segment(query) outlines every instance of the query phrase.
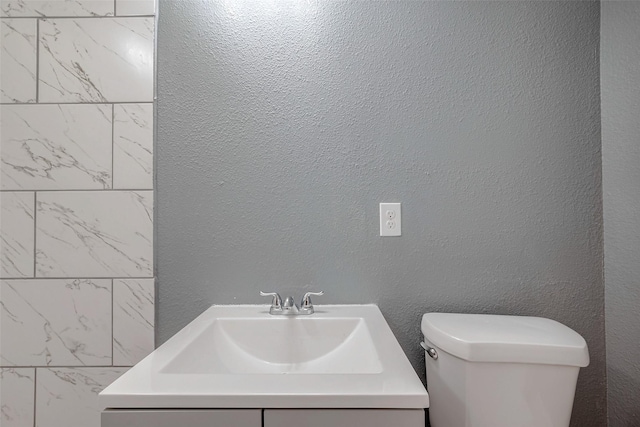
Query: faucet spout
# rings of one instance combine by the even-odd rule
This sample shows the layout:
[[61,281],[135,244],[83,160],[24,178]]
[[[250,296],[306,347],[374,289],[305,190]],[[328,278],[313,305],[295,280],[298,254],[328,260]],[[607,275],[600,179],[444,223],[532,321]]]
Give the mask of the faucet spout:
[[283,304],[282,309],[283,310],[282,314],[287,315],[294,315],[298,314],[299,310],[292,296],[288,296],[285,300]]

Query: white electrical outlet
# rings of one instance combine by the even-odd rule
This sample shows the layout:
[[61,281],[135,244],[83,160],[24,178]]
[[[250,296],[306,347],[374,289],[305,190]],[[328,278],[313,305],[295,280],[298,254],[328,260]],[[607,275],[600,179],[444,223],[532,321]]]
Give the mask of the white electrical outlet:
[[380,203],[380,236],[401,236],[401,203]]

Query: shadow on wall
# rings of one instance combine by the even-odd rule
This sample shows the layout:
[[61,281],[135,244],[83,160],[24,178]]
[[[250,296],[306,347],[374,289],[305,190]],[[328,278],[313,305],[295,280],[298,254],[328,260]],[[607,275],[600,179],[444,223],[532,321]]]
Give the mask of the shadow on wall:
[[626,403],[626,399],[632,400],[640,396],[640,382],[638,382],[628,375],[614,367],[608,366],[608,382],[611,394],[618,397],[618,399],[610,399],[608,403],[609,407],[608,411],[610,415],[609,425],[613,427],[640,427],[640,408],[636,406],[635,410],[629,410],[632,404]]

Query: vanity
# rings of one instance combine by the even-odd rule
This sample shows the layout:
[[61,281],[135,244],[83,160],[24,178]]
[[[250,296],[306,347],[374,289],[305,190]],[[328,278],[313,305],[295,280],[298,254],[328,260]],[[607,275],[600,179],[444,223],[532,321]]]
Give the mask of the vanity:
[[298,425],[309,427],[331,426],[338,427],[424,427],[429,398],[426,390],[410,364],[377,305],[319,305],[308,315],[276,315],[286,304],[278,306],[275,296],[273,305],[228,305],[212,306],[169,340],[104,390],[98,398],[104,408],[101,427],[274,427]]

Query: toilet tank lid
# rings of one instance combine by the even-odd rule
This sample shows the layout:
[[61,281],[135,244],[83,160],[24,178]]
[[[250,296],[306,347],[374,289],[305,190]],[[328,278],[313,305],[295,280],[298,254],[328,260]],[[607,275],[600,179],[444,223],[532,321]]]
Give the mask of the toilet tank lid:
[[589,356],[586,342],[581,335],[561,323],[550,319],[535,317],[474,314],[428,313],[423,315],[421,328],[425,338],[435,346],[448,353],[465,360],[475,362],[492,362],[548,364],[584,367],[589,364]]

